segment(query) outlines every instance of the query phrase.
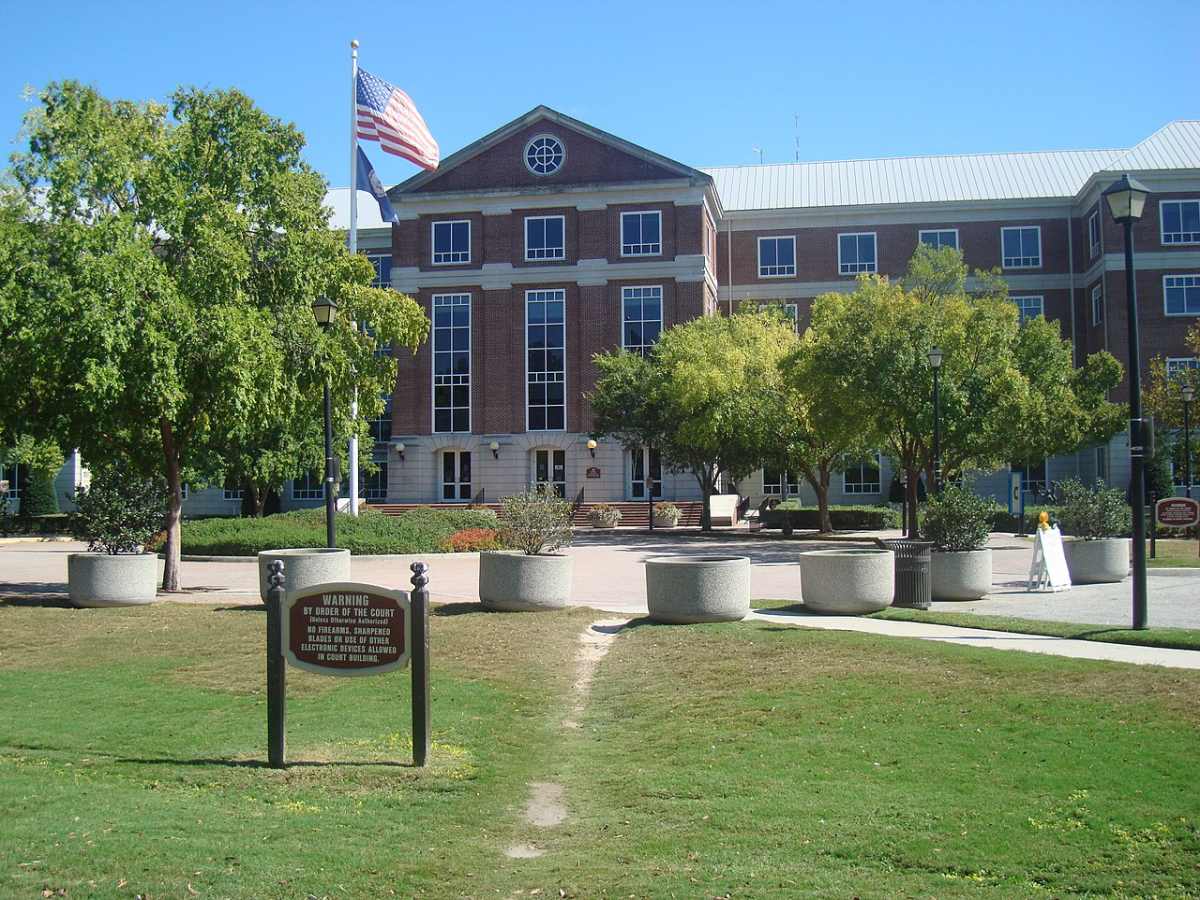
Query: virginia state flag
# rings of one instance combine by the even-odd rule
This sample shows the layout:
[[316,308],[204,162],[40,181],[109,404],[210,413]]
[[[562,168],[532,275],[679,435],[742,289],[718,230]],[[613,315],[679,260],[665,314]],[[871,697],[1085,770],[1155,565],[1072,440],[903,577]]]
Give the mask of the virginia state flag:
[[373,195],[379,206],[381,218],[385,222],[397,222],[398,218],[387,196],[386,191],[383,185],[361,147],[357,147],[357,160],[356,187]]

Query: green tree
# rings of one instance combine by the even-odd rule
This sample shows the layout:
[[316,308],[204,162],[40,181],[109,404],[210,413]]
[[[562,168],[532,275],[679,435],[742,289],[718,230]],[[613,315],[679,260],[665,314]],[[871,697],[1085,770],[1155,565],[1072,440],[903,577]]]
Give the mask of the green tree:
[[[1163,428],[1178,429],[1180,433],[1173,450],[1178,465],[1184,466],[1182,430],[1184,424],[1182,388],[1185,384],[1190,384],[1196,396],[1200,398],[1200,368],[1185,368],[1168,375],[1166,360],[1161,356],[1156,356],[1149,361],[1149,376],[1143,388],[1143,403],[1145,414],[1154,416],[1156,425]],[[1200,403],[1193,401],[1189,408],[1189,425],[1193,433],[1190,441],[1192,473],[1200,472],[1200,439],[1196,435],[1196,427],[1200,418]],[[1186,333],[1185,344],[1196,356],[1200,358],[1200,325],[1195,325]],[[1160,437],[1159,444],[1164,443]]]
[[[165,590],[179,589],[181,483],[184,471],[210,471],[263,422],[281,430],[312,427],[288,416],[309,416],[327,376],[333,385],[338,433],[349,433],[349,396],[356,381],[363,399],[362,437],[381,393],[394,385],[395,365],[390,358],[373,354],[376,340],[415,349],[429,329],[419,305],[394,292],[370,288],[372,268],[366,259],[352,257],[327,223],[324,180],[302,160],[303,137],[295,127],[265,114],[240,92],[178,89],[168,105],[112,101],[73,81],[49,85],[26,121],[29,149],[13,159],[26,208],[4,221],[34,249],[8,249],[0,333],[14,332],[15,375],[3,378],[18,389],[0,400],[0,422],[17,421],[82,451],[85,460],[116,461],[134,474],[163,476],[167,484]],[[315,325],[309,305],[323,294],[339,303],[339,320],[324,334]],[[351,319],[373,324],[374,337],[352,329]]]
[[697,479],[703,496],[702,529],[711,530],[709,503],[722,471],[737,481],[763,465],[769,458],[777,429],[788,414],[780,362],[796,345],[794,329],[777,314],[745,311],[731,317],[705,316],[667,329],[645,361],[623,350],[595,357],[601,375],[590,397],[597,431],[614,436],[628,448],[651,445],[659,449],[665,464],[674,471],[690,471]]

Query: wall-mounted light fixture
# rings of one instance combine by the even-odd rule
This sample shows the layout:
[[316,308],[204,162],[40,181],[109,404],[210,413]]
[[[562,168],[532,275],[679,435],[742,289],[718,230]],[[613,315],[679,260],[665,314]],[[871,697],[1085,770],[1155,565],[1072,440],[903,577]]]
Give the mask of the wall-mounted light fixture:
[[489,446],[494,458],[498,459],[499,452],[500,446],[498,442],[492,441]]
[[594,439],[589,439],[586,445],[593,459],[596,455],[597,441]]
[[398,442],[395,446],[395,448],[401,460],[404,460],[405,456],[406,445],[402,442]]

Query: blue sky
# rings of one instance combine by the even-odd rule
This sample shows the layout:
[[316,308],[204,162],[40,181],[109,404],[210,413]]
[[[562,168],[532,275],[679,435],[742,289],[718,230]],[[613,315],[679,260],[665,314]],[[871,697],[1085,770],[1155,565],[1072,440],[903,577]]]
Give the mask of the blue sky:
[[[758,158],[778,162],[800,159],[834,159],[938,153],[1130,146],[1173,118],[1200,118],[1200,2],[1023,2],[821,3],[797,2],[521,2],[385,3],[256,3],[27,3],[7,8],[5,53],[0,56],[0,134],[15,150],[26,88],[69,77],[93,83],[109,96],[163,99],[178,84],[240,88],[271,113],[300,125],[310,143],[306,158],[337,186],[349,181],[349,38],[359,38],[363,66],[409,91],[446,155],[541,102],[692,166],[757,163]],[[383,180],[390,185],[418,171],[410,163],[365,146]]]

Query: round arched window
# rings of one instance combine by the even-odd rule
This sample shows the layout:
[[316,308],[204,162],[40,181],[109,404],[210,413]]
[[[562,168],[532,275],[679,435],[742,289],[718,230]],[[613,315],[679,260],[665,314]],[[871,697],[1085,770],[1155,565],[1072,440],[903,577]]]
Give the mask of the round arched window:
[[527,167],[533,174],[543,176],[554,174],[561,168],[565,160],[565,149],[561,141],[552,135],[538,135],[529,141],[525,149],[525,163]]

